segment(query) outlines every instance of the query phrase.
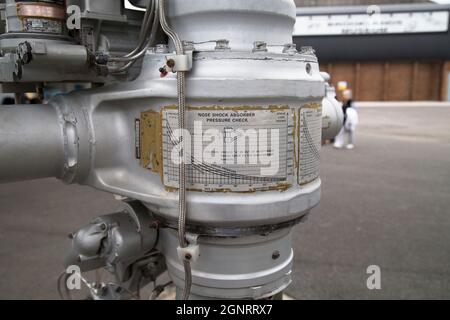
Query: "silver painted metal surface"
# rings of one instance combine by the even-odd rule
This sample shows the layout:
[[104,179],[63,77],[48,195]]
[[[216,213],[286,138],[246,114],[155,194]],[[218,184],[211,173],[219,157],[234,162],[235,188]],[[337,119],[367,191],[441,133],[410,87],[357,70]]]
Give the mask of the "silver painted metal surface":
[[[97,52],[101,52],[106,55],[114,55],[127,53],[131,50],[137,41],[140,26],[141,14],[123,9],[120,1],[100,0],[68,0],[64,6],[63,1],[37,1],[32,3],[8,0],[2,15],[7,26],[6,32],[0,35],[0,48],[2,52],[0,59],[0,82],[11,83],[40,83],[45,82],[80,81],[101,83],[134,79],[140,71],[140,65],[141,59],[126,73],[111,75],[104,74],[93,62],[93,55]],[[80,8],[81,29],[69,31],[66,25],[66,5]],[[31,47],[30,54],[32,58],[28,63],[23,63],[17,56],[18,47],[25,43],[29,43]],[[156,30],[154,39],[159,38]],[[22,15],[33,15],[28,18]]]
[[[140,75],[132,81],[111,83],[99,88],[57,97],[45,105],[0,107],[0,182],[54,176],[66,182],[87,185],[140,203],[140,215],[137,220],[122,213],[104,217],[75,235],[72,256],[91,255],[106,235],[102,228],[105,222],[116,233],[107,236],[114,250],[94,259],[112,268],[114,256],[135,258],[153,249],[156,232],[149,231],[138,250],[127,245],[143,235],[139,231],[141,220],[148,229],[151,217],[158,219],[156,224],[160,235],[157,248],[166,258],[170,275],[180,291],[184,286],[185,275],[182,265],[186,263],[186,253],[195,253],[189,261],[192,267],[192,297],[260,299],[277,295],[289,285],[293,258],[290,237],[291,227],[320,202],[321,182],[318,177],[303,183],[298,180],[300,164],[294,163],[288,184],[262,191],[250,187],[240,192],[225,190],[188,190],[184,203],[183,193],[164,184],[163,171],[143,166],[135,149],[140,146],[141,130],[137,123],[145,113],[154,113],[161,122],[163,111],[178,105],[188,119],[196,111],[208,108],[271,110],[282,108],[294,119],[293,148],[284,152],[299,162],[311,151],[314,168],[318,163],[318,150],[314,141],[300,141],[306,132],[320,138],[322,125],[303,128],[307,117],[303,109],[313,110],[309,116],[319,114],[326,88],[314,51],[310,48],[296,49],[292,44],[292,31],[295,20],[295,6],[292,0],[217,0],[200,3],[192,0],[169,0],[168,15],[172,26],[184,42],[162,43],[154,50],[148,50],[143,59]],[[110,54],[109,40],[121,37],[113,31],[122,26],[139,29],[126,22],[126,16],[118,17],[115,4],[102,14],[99,9],[105,1],[69,1],[81,4],[86,18],[85,26],[90,27],[89,20],[103,18],[114,26],[111,39],[100,32],[102,40],[82,44],[89,50],[100,49]],[[168,62],[184,55],[185,47],[192,51],[192,70],[185,75],[188,64],[177,72]],[[62,54],[61,65],[66,58],[73,63],[80,63],[86,56],[74,52]],[[9,60],[0,62],[0,67],[8,68],[16,44],[12,40]],[[194,225],[199,234],[184,234],[185,223],[187,228]],[[41,71],[39,63],[32,79],[36,82]],[[46,39],[48,46],[58,44],[55,39]],[[119,64],[125,62],[122,55],[115,58]],[[162,128],[152,134],[163,136]],[[214,235],[200,232],[214,229]],[[182,235],[181,251],[177,231]],[[103,55],[96,55],[96,63],[102,60]],[[185,259],[180,259],[178,252],[185,253]],[[178,127],[183,128],[182,116]],[[176,47],[177,55],[170,53]],[[133,280],[119,279],[123,283]]]
[[49,177],[61,177],[64,164],[64,140],[61,128],[60,120],[56,110],[52,105],[23,105],[21,106],[14,105],[10,106],[1,106],[0,111],[0,174],[2,182],[9,182],[30,179],[35,179]]
[[[181,40],[188,40],[197,43],[214,40],[223,39],[229,40],[231,49],[237,51],[252,51],[254,41],[261,41],[273,45],[281,46],[279,53],[285,43],[292,43],[292,31],[295,23],[296,7],[292,0],[247,0],[207,1],[185,0],[183,1],[168,1],[168,15],[174,27],[180,34]],[[209,50],[215,47],[210,43],[198,44],[198,50]]]
[[[199,259],[191,264],[193,280],[192,293],[194,297],[224,299],[232,298],[239,299],[261,299],[271,297],[284,290],[291,282],[291,276],[293,261],[293,251],[291,247],[291,229],[289,228],[266,235],[258,235],[234,238],[206,237],[199,236],[200,255]],[[177,287],[182,287],[184,280],[184,272],[176,251],[178,239],[175,231],[168,229],[162,229],[158,248],[165,253],[168,270],[171,277]]]
[[115,282],[102,283],[100,278],[94,283],[90,283],[81,276],[83,281],[90,291],[92,300],[115,300],[139,298],[141,288],[156,280],[166,269],[164,256],[154,249],[159,236],[158,225],[146,208],[139,201],[128,201],[123,203],[116,213],[95,218],[91,223],[71,235],[72,245],[65,259],[66,267],[78,266],[81,272],[85,272],[104,268],[114,275]]
[[[158,69],[164,62],[165,56],[156,54],[147,56],[142,76],[136,81],[56,98],[50,103],[74,116],[77,135],[78,158],[68,181],[92,186],[105,191],[142,201],[156,214],[175,219],[178,215],[177,194],[166,190],[162,184],[160,176],[141,167],[135,156],[135,119],[139,117],[141,112],[152,110],[159,112],[162,107],[176,104],[176,77],[172,74],[161,80]],[[219,52],[198,54],[195,59],[193,71],[188,75],[188,105],[196,107],[219,105],[229,106],[250,105],[291,105],[295,110],[310,102],[321,103],[324,92],[324,83],[313,57],[292,57],[276,54],[243,54]],[[288,221],[302,215],[318,204],[320,197],[320,180],[305,186],[293,186],[284,192],[272,191],[257,193],[207,193],[191,192],[188,196],[189,221],[201,224],[231,225],[238,222],[244,225],[260,225]],[[43,133],[39,139],[61,139],[62,132],[53,137]],[[310,76],[306,71],[306,61],[310,61],[314,72]],[[20,106],[14,110],[18,118],[22,112]]]
[[[178,198],[176,193],[167,191],[161,183],[161,176],[142,168],[135,156],[135,119],[140,118],[140,113],[149,110],[160,112],[162,107],[177,104],[176,75],[170,75],[161,79],[158,68],[165,63],[165,55],[150,54],[145,57],[144,73],[134,82],[107,86],[99,89],[58,97],[50,103],[58,110],[63,110],[55,122],[64,123],[64,113],[73,117],[77,139],[78,158],[74,160],[65,181],[89,185],[101,190],[142,201],[156,214],[171,219],[178,219]],[[260,53],[211,52],[194,54],[194,68],[187,77],[188,105],[194,107],[221,105],[227,107],[249,105],[289,105],[296,110],[309,103],[321,103],[325,88],[314,56]],[[304,186],[294,185],[284,192],[274,191],[247,193],[210,193],[190,192],[187,197],[190,215],[188,221],[206,225],[227,226],[237,223],[246,226],[285,222],[302,216],[320,201],[320,180]],[[33,136],[38,140],[63,140],[63,125],[60,131]],[[18,122],[29,109],[18,106],[11,113]],[[305,72],[308,62],[312,67],[312,75]],[[11,132],[10,126],[4,126],[2,132]],[[8,172],[7,163],[1,168]],[[22,173],[21,178],[27,177]]]

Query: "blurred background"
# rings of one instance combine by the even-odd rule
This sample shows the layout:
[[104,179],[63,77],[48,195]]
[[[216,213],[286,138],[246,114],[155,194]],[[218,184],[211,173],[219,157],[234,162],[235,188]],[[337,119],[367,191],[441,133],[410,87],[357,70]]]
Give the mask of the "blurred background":
[[[323,0],[296,0],[298,7],[298,21],[295,33],[297,46],[310,45],[315,49],[320,60],[322,69],[331,74],[333,83],[337,85],[339,81],[346,81],[354,92],[354,99],[360,101],[449,101],[450,47],[450,37],[448,27],[448,14],[450,7],[446,5],[439,6],[433,1],[409,0],[376,1],[358,0],[343,0],[339,1]],[[368,31],[367,26],[368,14],[370,14]],[[449,1],[440,1],[440,3],[450,3]]]

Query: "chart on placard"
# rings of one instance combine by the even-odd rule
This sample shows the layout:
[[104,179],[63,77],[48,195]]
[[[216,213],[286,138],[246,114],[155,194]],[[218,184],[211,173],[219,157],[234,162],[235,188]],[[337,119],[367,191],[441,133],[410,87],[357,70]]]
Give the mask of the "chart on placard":
[[299,164],[299,184],[303,185],[315,180],[320,176],[320,154],[321,144],[322,122],[322,109],[320,104],[312,104],[307,106],[306,106],[300,110],[299,125],[300,131]]
[[[187,120],[187,127],[191,141],[191,148],[186,148],[185,153],[187,161],[187,180],[188,188],[209,191],[219,190],[240,191],[258,190],[270,188],[275,188],[292,183],[294,168],[294,113],[288,108],[263,109],[251,108],[247,109],[241,108],[227,109],[207,108],[196,110],[189,110]],[[180,134],[175,134],[178,127],[178,113],[176,109],[164,109],[162,115],[163,176],[165,186],[177,188],[179,183],[178,164],[173,161],[180,149]]]

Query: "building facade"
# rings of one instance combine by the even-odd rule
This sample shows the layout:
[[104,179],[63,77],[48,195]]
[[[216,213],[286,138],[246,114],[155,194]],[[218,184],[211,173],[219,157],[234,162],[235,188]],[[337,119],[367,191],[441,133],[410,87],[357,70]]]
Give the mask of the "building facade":
[[[448,101],[450,97],[449,79],[450,75],[450,41],[449,22],[450,6],[442,6],[434,4],[410,4],[408,5],[390,5],[375,7],[362,6],[324,7],[310,7],[298,9],[297,23],[294,38],[297,46],[312,46],[316,51],[321,63],[321,69],[330,73],[334,84],[347,81],[349,87],[354,91],[355,99],[362,101]],[[296,1],[301,4],[311,4],[315,2],[325,4],[332,1],[305,1]],[[369,4],[373,1],[357,1]],[[357,2],[350,0],[345,3]]]
[[427,3],[432,2],[425,0],[295,0],[298,7],[324,6],[346,6],[369,5],[379,5],[394,4],[417,3]]

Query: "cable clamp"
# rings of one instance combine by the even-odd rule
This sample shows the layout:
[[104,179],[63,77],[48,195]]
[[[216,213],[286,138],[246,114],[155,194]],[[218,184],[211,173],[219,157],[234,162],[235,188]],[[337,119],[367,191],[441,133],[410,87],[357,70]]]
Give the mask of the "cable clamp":
[[187,240],[189,244],[186,248],[178,247],[177,250],[178,256],[181,261],[185,261],[196,262],[198,259],[200,255],[200,248],[198,242],[198,235],[190,234],[191,233],[186,233],[186,240]]
[[191,70],[193,65],[193,55],[192,51],[190,52],[186,52],[186,54],[180,55],[167,55],[166,58],[166,65],[168,69],[172,72],[186,72]]
[[179,247],[177,248],[178,256],[181,261],[185,261],[196,262],[198,259],[200,255],[199,245],[190,245],[184,248]]

